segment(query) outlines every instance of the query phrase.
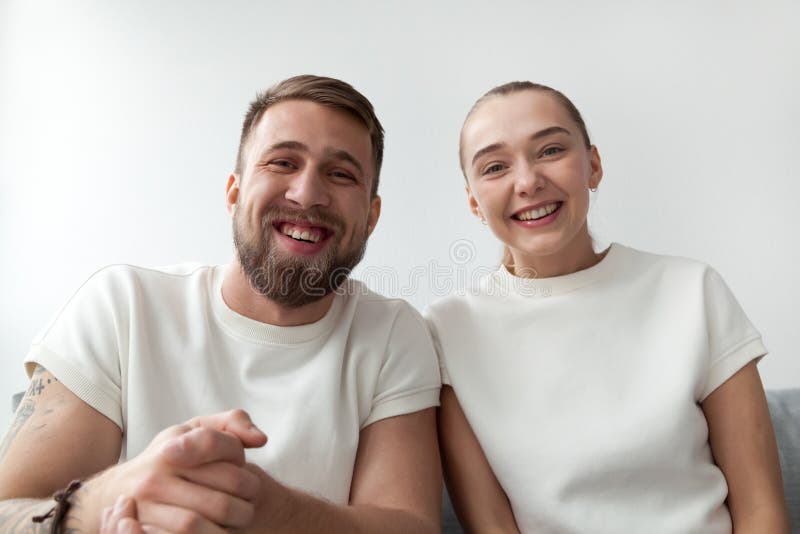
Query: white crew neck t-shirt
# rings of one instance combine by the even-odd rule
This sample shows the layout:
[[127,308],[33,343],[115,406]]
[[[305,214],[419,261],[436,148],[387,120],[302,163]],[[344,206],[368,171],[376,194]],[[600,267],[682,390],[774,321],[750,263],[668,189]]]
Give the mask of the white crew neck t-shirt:
[[538,280],[514,277],[504,267],[486,277],[472,294],[446,297],[430,306],[425,312],[440,358],[443,383],[451,385],[495,475],[506,492],[521,532],[596,533],[646,533],[731,532],[731,520],[725,504],[727,485],[721,470],[714,464],[708,442],[707,424],[699,403],[747,363],[767,353],[761,338],[720,276],[705,264],[685,259],[655,255],[613,244],[604,258],[593,267],[569,275]]
[[270,440],[263,448],[247,451],[248,461],[258,464],[280,482],[342,504],[347,503],[360,430],[380,419],[414,412],[437,405],[440,383],[435,351],[422,318],[406,301],[381,297],[356,280],[345,281],[325,316],[312,324],[290,327],[271,326],[237,314],[226,305],[220,292],[225,268],[187,264],[160,269],[116,265],[100,270],[84,284],[34,342],[25,361],[29,374],[36,363],[50,371],[71,391],[124,430],[121,461],[138,455],[163,428],[197,416],[239,408],[245,409]]

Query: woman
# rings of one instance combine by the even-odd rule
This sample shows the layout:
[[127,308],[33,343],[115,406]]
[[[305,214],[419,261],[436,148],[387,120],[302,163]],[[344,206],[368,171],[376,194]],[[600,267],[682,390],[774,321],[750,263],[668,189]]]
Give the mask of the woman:
[[767,352],[758,334],[719,275],[702,263],[641,252],[616,244],[596,253],[586,223],[590,192],[599,188],[603,174],[599,152],[591,143],[579,112],[565,96],[550,88],[527,82],[514,82],[493,89],[476,102],[461,131],[460,154],[470,208],[507,247],[503,265],[468,296],[448,296],[425,311],[439,351],[444,385],[441,396],[440,438],[447,483],[456,512],[469,532],[731,532],[789,532],[775,441],[756,361]]

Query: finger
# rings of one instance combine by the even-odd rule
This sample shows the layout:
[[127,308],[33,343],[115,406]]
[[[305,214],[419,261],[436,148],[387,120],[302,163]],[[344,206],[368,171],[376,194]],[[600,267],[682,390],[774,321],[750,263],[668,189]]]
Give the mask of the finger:
[[145,531],[138,521],[132,518],[123,518],[118,522],[117,529],[114,534],[144,534]]
[[105,507],[101,515],[101,534],[106,534],[112,532],[110,529],[110,518],[113,508],[111,507]]
[[161,452],[164,458],[173,465],[183,467],[193,467],[208,463],[221,461],[233,463],[237,465],[244,465],[245,457],[243,446],[240,440],[231,434],[206,427],[197,427],[186,433],[165,442],[161,448]]
[[164,531],[178,534],[185,533],[210,534],[224,534],[225,530],[197,512],[176,506],[142,500],[139,504],[139,521],[145,531],[156,532],[160,533]]
[[[136,533],[138,525],[135,525],[136,509],[135,501],[121,494],[115,502],[114,506],[104,509],[102,517],[101,531],[105,534],[128,533],[126,532]],[[127,523],[127,527],[123,528],[121,522]],[[132,520],[134,525],[130,525]],[[130,530],[133,526],[135,530]]]
[[102,511],[101,517],[100,534],[112,534],[113,532],[109,522],[109,518],[111,514],[112,508],[108,507]]
[[[248,525],[254,516],[255,510],[254,504],[229,494],[187,481],[181,478],[172,476],[166,479],[162,477],[152,477],[143,479],[136,489],[136,498],[139,503],[138,518],[142,524],[152,522],[145,519],[142,509],[145,503],[157,503],[181,508],[195,512],[210,521],[222,526],[240,527]],[[154,523],[169,530],[168,525]]]
[[261,485],[260,479],[258,475],[246,469],[227,462],[215,462],[188,469],[182,471],[181,476],[188,481],[235,496],[248,501],[252,501],[258,496]]
[[208,427],[221,431],[230,433],[238,437],[246,448],[255,448],[263,446],[267,441],[267,437],[252,421],[248,413],[240,409],[236,409],[227,412],[197,417],[190,420],[186,424],[192,427]]

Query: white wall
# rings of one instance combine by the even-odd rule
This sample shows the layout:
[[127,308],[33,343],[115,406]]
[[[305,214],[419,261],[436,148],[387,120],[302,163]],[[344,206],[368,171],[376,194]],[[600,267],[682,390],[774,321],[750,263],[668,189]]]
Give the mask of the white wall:
[[[373,101],[388,133],[382,184],[384,212],[360,272],[375,279],[384,293],[405,294],[420,308],[444,290],[427,282],[409,292],[412,269],[454,268],[460,275],[497,262],[500,247],[466,209],[456,155],[458,129],[472,101],[491,86],[513,79],[531,79],[563,89],[582,110],[605,163],[605,179],[591,214],[593,232],[602,243],[613,240],[648,250],[703,259],[722,272],[773,352],[760,366],[767,388],[800,386],[800,351],[797,217],[794,208],[800,196],[797,163],[800,140],[798,2],[569,2],[407,2],[338,1],[334,2],[0,2],[0,296],[0,401],[27,385],[21,362],[33,335],[98,266],[119,262],[155,265],[191,260],[226,262],[231,255],[230,226],[224,208],[224,184],[234,160],[241,118],[254,91],[290,75],[311,72],[349,80]],[[450,260],[452,244],[472,246],[478,255],[463,264]],[[0,427],[5,427],[11,412],[0,403]],[[386,273],[392,268],[398,285],[392,288]]]

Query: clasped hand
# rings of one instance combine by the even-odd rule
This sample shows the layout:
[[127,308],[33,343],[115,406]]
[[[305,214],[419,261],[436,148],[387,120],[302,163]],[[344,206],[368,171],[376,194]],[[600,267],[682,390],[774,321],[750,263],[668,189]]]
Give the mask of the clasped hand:
[[131,532],[218,533],[249,526],[254,517],[265,474],[255,466],[246,464],[244,449],[264,446],[267,436],[253,424],[246,412],[235,410],[229,412],[195,418],[183,424],[170,427],[159,433],[139,456],[107,470],[87,483],[76,508],[76,519],[91,532],[100,529],[102,533]]

